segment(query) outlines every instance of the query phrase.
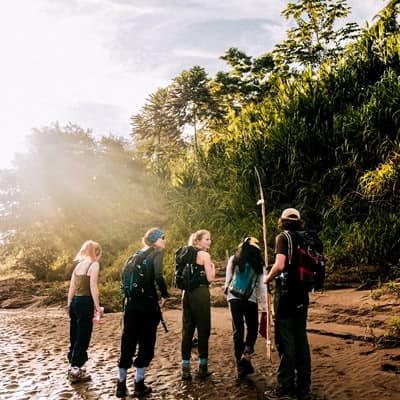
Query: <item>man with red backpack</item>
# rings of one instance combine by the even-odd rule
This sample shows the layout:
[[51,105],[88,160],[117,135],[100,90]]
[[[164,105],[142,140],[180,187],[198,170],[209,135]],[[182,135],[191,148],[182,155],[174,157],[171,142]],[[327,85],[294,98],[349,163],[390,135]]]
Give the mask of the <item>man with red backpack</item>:
[[[311,361],[309,345],[306,330],[310,283],[303,281],[303,276],[309,276],[303,273],[306,263],[302,261],[310,253],[315,257],[309,259],[318,267],[323,266],[322,243],[318,240],[321,245],[320,252],[311,251],[309,246],[304,251],[304,246],[299,244],[308,233],[303,231],[303,224],[299,211],[293,208],[284,209],[277,225],[282,232],[275,237],[275,261],[269,273],[265,278],[264,283],[268,284],[274,279],[276,284],[274,299],[275,323],[275,342],[280,358],[280,362],[277,379],[278,383],[276,388],[273,392],[265,394],[266,398],[291,399],[295,398],[303,400],[311,399],[310,387],[311,383]],[[310,271],[310,276],[315,273]]]

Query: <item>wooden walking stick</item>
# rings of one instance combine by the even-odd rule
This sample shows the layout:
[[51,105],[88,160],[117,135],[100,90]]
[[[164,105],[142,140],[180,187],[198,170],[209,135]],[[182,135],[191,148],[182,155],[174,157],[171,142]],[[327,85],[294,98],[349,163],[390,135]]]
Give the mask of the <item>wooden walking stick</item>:
[[[263,228],[264,258],[265,266],[268,267],[268,259],[267,236],[267,232],[266,217],[264,196],[260,177],[259,172],[255,166],[255,172],[257,177],[259,189],[260,198],[257,203],[257,205],[261,205]],[[268,285],[266,285],[266,307],[267,311],[266,332],[265,338],[266,336],[267,361],[272,361],[271,348],[271,331],[272,317],[271,296],[269,292]]]

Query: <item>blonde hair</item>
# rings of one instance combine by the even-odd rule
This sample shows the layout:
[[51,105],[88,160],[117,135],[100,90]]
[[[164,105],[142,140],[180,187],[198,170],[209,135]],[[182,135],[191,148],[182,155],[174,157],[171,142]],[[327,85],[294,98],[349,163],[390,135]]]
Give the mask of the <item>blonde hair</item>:
[[93,261],[98,257],[101,255],[102,251],[100,244],[94,241],[90,240],[89,240],[85,242],[84,242],[76,256],[75,255],[74,261],[81,261],[86,258],[89,258]]
[[193,246],[195,246],[206,234],[210,234],[210,232],[208,230],[202,229],[191,234],[189,238],[188,245]]

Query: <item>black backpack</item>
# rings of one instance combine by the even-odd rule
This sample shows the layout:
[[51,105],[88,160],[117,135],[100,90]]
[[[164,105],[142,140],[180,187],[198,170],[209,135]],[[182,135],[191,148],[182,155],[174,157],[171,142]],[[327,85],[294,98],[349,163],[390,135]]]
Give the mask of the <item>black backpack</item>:
[[[288,232],[284,231],[283,233],[286,237],[288,241],[288,255],[289,273],[292,277],[294,282],[304,286],[308,290],[319,290],[323,288],[325,279],[325,259],[323,253],[323,244],[316,232],[308,231],[292,231]],[[295,269],[290,268],[291,265],[295,265]]]
[[151,257],[155,249],[151,248],[145,251],[139,251],[128,258],[122,270],[121,292],[128,298],[142,298],[151,295],[148,291],[149,289],[146,284],[148,277],[151,272],[148,266],[151,261]]
[[196,263],[197,253],[200,250],[192,246],[183,246],[178,249],[175,254],[175,287],[176,287],[182,290],[190,291],[196,288],[200,285],[201,279],[201,272],[202,270],[204,275],[204,267],[198,266]]

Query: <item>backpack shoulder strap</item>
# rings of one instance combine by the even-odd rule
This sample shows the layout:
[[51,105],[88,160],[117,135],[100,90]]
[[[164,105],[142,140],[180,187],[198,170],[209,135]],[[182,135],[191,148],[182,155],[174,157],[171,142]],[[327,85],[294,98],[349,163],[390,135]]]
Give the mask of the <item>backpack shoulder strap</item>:
[[192,257],[193,263],[194,264],[196,263],[197,255],[200,250],[200,249],[194,246],[189,246]]
[[155,249],[151,247],[144,251],[140,250],[136,251],[134,254],[129,257],[125,264],[125,265],[133,261],[136,257],[139,261],[139,263],[141,263],[146,259],[150,259],[150,255],[151,257],[155,251]]
[[292,234],[288,231],[284,231],[282,232],[287,239],[288,243],[288,261],[289,265],[291,264],[293,255],[293,245]]
[[143,252],[144,258],[148,258],[150,256],[154,255],[156,251],[155,249],[156,248],[150,247]]
[[194,246],[192,246],[191,245],[186,247],[188,259],[187,260],[190,264],[195,265],[197,260],[197,254],[201,250]]

